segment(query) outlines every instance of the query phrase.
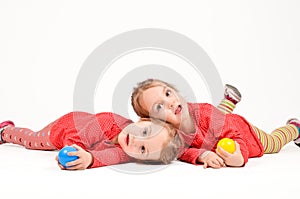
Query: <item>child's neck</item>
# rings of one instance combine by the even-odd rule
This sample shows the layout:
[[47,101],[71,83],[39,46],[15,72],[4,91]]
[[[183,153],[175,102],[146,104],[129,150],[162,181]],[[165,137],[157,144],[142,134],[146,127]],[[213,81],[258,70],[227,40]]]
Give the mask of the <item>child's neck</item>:
[[195,133],[196,130],[195,127],[192,117],[189,115],[188,117],[183,119],[180,125],[180,130],[181,130],[186,133],[189,134]]
[[118,141],[118,135],[116,136],[113,138],[112,138],[111,142],[114,144],[119,144]]

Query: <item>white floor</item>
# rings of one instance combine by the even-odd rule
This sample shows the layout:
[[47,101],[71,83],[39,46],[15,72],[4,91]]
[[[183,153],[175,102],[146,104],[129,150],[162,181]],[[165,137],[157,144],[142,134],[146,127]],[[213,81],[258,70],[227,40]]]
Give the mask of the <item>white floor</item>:
[[54,159],[57,152],[35,151],[26,149],[17,145],[7,144],[0,145],[0,170],[1,174],[0,181],[0,194],[1,198],[29,198],[33,199],[48,198],[107,198],[154,198],[158,197],[163,198],[227,198],[231,199],[236,198],[261,198],[266,195],[269,198],[297,198],[297,194],[299,187],[300,148],[296,147],[293,143],[289,143],[279,154],[267,155],[260,158],[250,159],[249,163],[244,168],[204,169],[200,166],[195,166],[177,161],[168,166],[142,165],[132,163],[115,166],[98,168],[81,171],[63,171],[58,168]]

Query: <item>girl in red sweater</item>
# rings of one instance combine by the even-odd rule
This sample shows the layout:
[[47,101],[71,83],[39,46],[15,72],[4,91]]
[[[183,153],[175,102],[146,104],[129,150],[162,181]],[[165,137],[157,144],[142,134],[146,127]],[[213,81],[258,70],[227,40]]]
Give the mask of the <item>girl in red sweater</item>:
[[[287,125],[276,129],[270,134],[268,134],[251,124],[244,117],[234,114],[225,114],[217,108],[208,103],[187,103],[184,99],[173,86],[160,80],[152,79],[148,79],[138,84],[134,90],[132,96],[132,104],[135,111],[140,117],[153,117],[167,122],[172,124],[177,128],[184,132],[185,140],[190,146],[179,159],[193,164],[204,163],[204,168],[208,167],[219,168],[226,166],[232,166],[237,167],[244,166],[250,157],[259,157],[266,153],[274,153],[279,152],[284,145],[293,140],[299,147],[300,139],[300,121],[296,119],[292,119],[287,122]],[[221,148],[217,148],[217,141],[225,137],[235,139],[236,147],[236,151],[232,154],[227,152]]]
[[96,114],[92,114],[84,112],[72,112],[63,116],[51,123],[41,130],[36,132],[26,128],[15,127],[14,123],[10,121],[5,121],[0,124],[0,143],[12,143],[24,146],[28,149],[45,150],[58,150],[67,145],[72,145],[78,150],[67,154],[71,156],[78,156],[77,160],[67,163],[66,168],[59,164],[61,169],[75,170],[105,166],[122,163],[135,161],[144,162],[153,162],[167,164],[176,158],[182,143],[177,130],[170,125],[154,120],[144,120],[134,123],[132,121],[114,113],[106,112]]

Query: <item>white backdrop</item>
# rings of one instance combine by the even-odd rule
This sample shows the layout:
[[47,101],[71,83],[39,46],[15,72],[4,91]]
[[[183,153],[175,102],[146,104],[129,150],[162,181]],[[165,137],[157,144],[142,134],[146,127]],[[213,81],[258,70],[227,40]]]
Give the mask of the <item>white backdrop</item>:
[[[186,36],[199,44],[207,53],[214,63],[218,70],[223,82],[232,84],[239,88],[243,96],[242,102],[238,105],[236,112],[246,117],[249,121],[267,131],[285,123],[288,118],[300,116],[299,104],[300,50],[300,2],[296,0],[232,0],[190,1],[158,0],[146,1],[136,0],[118,1],[114,0],[104,1],[95,1],[57,0],[49,1],[29,0],[25,1],[9,0],[0,0],[0,121],[11,119],[19,126],[29,127],[37,130],[61,115],[73,110],[73,92],[77,75],[83,63],[91,52],[103,42],[118,34],[128,31],[141,28],[159,28],[173,30]],[[105,111],[105,103],[95,106],[97,111]],[[118,81],[119,76],[111,76],[111,81]]]
[[149,2],[135,1],[60,1],[2,1],[0,3],[0,18],[1,22],[0,41],[0,58],[1,120],[12,119],[21,125],[26,125],[34,128],[38,128],[73,108],[73,94],[76,78],[81,66],[89,54],[103,42],[118,34],[138,28],[160,28],[172,30],[185,35],[200,45],[207,53],[215,64],[224,83],[230,83],[238,87],[242,93],[244,99],[235,112],[242,114],[254,124],[267,130],[271,130],[275,125],[283,124],[289,117],[298,115],[297,105],[300,100],[300,96],[296,90],[299,76],[299,53],[300,49],[299,26],[300,15],[298,11],[300,7],[300,3],[295,1],[189,1],[182,3],[175,1],[153,1]]

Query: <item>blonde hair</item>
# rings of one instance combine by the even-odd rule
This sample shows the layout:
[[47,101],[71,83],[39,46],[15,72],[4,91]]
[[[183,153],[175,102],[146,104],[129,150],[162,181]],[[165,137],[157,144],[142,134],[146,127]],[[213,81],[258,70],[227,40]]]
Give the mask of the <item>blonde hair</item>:
[[183,140],[178,132],[178,130],[170,124],[157,119],[147,118],[141,118],[140,121],[150,121],[163,127],[166,128],[169,134],[169,138],[167,142],[165,143],[163,148],[161,151],[160,156],[158,160],[137,160],[137,162],[139,162],[147,164],[168,164],[172,161],[177,159],[182,153],[183,148],[184,144]]
[[147,80],[140,82],[137,85],[133,90],[131,98],[131,103],[134,110],[138,116],[145,118],[149,118],[149,111],[143,108],[140,102],[140,98],[143,92],[148,89],[153,87],[160,86],[166,86],[171,88],[177,92],[178,92],[176,88],[172,85],[168,83],[158,79],[147,79]]

